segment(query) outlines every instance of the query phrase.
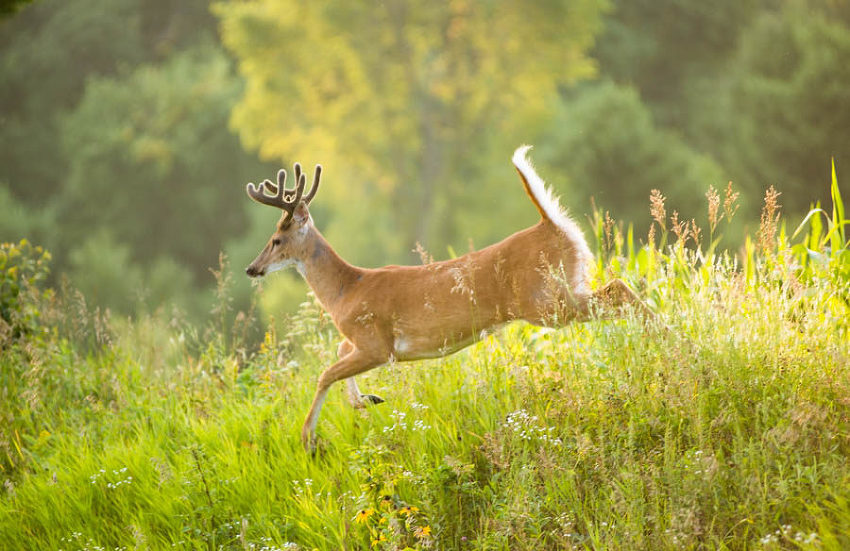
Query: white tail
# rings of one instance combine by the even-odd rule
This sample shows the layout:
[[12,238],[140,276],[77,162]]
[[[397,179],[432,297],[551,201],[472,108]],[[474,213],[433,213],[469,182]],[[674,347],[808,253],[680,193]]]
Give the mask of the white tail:
[[[575,247],[577,265],[587,270],[593,258],[582,231],[573,219],[568,216],[551,189],[547,188],[544,182],[536,172],[527,157],[528,152],[533,146],[525,145],[518,148],[514,153],[512,161],[520,176],[527,192],[543,217],[555,224]],[[580,277],[580,281],[573,282],[576,286],[586,282],[590,275],[585,272]]]
[[318,165],[312,189],[302,200],[306,177],[296,163],[295,189],[285,189],[286,172],[279,171],[277,186],[267,180],[257,187],[248,184],[248,195],[259,202],[281,208],[285,211],[265,248],[246,270],[248,276],[255,277],[295,264],[344,338],[339,347],[339,360],[321,373],[316,394],[302,430],[302,441],[308,450],[315,449],[315,431],[319,413],[331,384],[346,379],[349,399],[354,408],[384,401],[376,396],[361,394],[353,377],[385,363],[443,356],[467,346],[494,327],[517,319],[538,325],[555,326],[576,320],[587,320],[600,311],[607,317],[618,315],[624,305],[635,304],[647,317],[653,314],[623,282],[616,279],[594,294],[589,291],[587,279],[592,256],[578,225],[568,216],[526,159],[527,145],[516,150],[512,160],[533,203],[541,214],[541,220],[533,226],[517,232],[498,243],[452,260],[417,266],[388,266],[372,270],[352,266],[339,257],[313,224],[306,205],[316,194],[322,169]]

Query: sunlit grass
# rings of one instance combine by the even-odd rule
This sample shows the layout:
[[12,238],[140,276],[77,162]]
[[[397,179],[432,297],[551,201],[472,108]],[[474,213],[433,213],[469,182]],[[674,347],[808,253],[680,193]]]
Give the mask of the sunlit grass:
[[[6,481],[0,504],[0,540],[15,548],[48,549],[571,549],[843,549],[850,545],[850,396],[846,248],[819,248],[820,259],[775,238],[776,250],[746,252],[748,259],[680,245],[681,237],[665,248],[633,245],[633,237],[620,234],[620,250],[602,248],[601,281],[610,273],[633,281],[660,315],[661,325],[630,317],[549,330],[516,323],[459,354],[438,360],[386,366],[359,378],[361,389],[381,395],[388,402],[359,412],[349,407],[340,383],[331,393],[319,422],[320,445],[316,458],[304,453],[298,436],[320,371],[334,359],[338,337],[325,316],[310,302],[279,332],[271,328],[260,346],[246,349],[218,310],[214,331],[201,331],[161,315],[130,322],[111,320],[109,335],[86,348],[48,332],[5,347],[0,365],[4,389],[1,477]],[[834,242],[835,231],[821,236],[819,245]],[[844,226],[836,213],[826,227]]]

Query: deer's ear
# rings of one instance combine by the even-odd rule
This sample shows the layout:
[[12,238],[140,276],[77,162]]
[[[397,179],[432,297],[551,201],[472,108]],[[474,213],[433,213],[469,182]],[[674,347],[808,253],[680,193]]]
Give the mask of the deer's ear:
[[310,218],[310,215],[307,207],[305,203],[301,202],[296,208],[293,214],[293,222],[299,225],[305,225]]

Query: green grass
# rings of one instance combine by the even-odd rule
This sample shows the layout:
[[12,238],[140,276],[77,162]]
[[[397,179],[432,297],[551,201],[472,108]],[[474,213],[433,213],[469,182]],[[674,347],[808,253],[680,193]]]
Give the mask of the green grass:
[[[845,549],[850,547],[850,359],[847,248],[828,246],[839,232],[828,233],[815,251],[809,234],[802,249],[792,249],[780,230],[775,251],[746,247],[741,260],[703,249],[635,247],[627,235],[618,237],[631,251],[601,248],[601,268],[634,282],[672,331],[657,330],[634,318],[569,326],[556,331],[517,324],[460,353],[440,360],[385,366],[359,378],[361,389],[383,396],[388,402],[359,412],[348,407],[341,383],[330,394],[319,423],[320,449],[315,459],[304,453],[298,436],[320,371],[333,360],[338,337],[327,319],[310,303],[280,331],[269,330],[261,346],[244,346],[219,314],[219,327],[202,331],[160,316],[131,321],[105,320],[65,302],[44,310],[43,328],[2,344],[0,427],[0,542],[12,549],[651,549]],[[76,333],[54,329],[63,317],[73,317]]]

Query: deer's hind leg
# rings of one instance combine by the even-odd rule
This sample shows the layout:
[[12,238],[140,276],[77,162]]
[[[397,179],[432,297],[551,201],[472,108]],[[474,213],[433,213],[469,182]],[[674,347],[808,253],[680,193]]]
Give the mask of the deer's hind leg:
[[[368,406],[385,402],[385,400],[377,395],[361,393],[354,376],[346,378],[346,395],[351,406],[356,409],[362,409]],[[347,338],[340,343],[338,350],[338,357],[341,359],[350,354],[354,349],[354,345]]]
[[632,309],[641,315],[648,321],[656,320],[656,315],[626,283],[619,279],[614,279],[600,289],[585,297],[578,302],[578,319],[585,321],[593,319],[612,319],[624,316],[627,310]]
[[534,310],[533,314],[520,317],[533,324],[548,327],[561,327],[571,322],[582,322],[594,320],[607,320],[623,317],[629,309],[634,309],[648,321],[657,319],[655,314],[626,283],[619,279],[615,279],[594,292],[574,292],[566,286],[554,293],[556,297],[544,307],[540,307]]

